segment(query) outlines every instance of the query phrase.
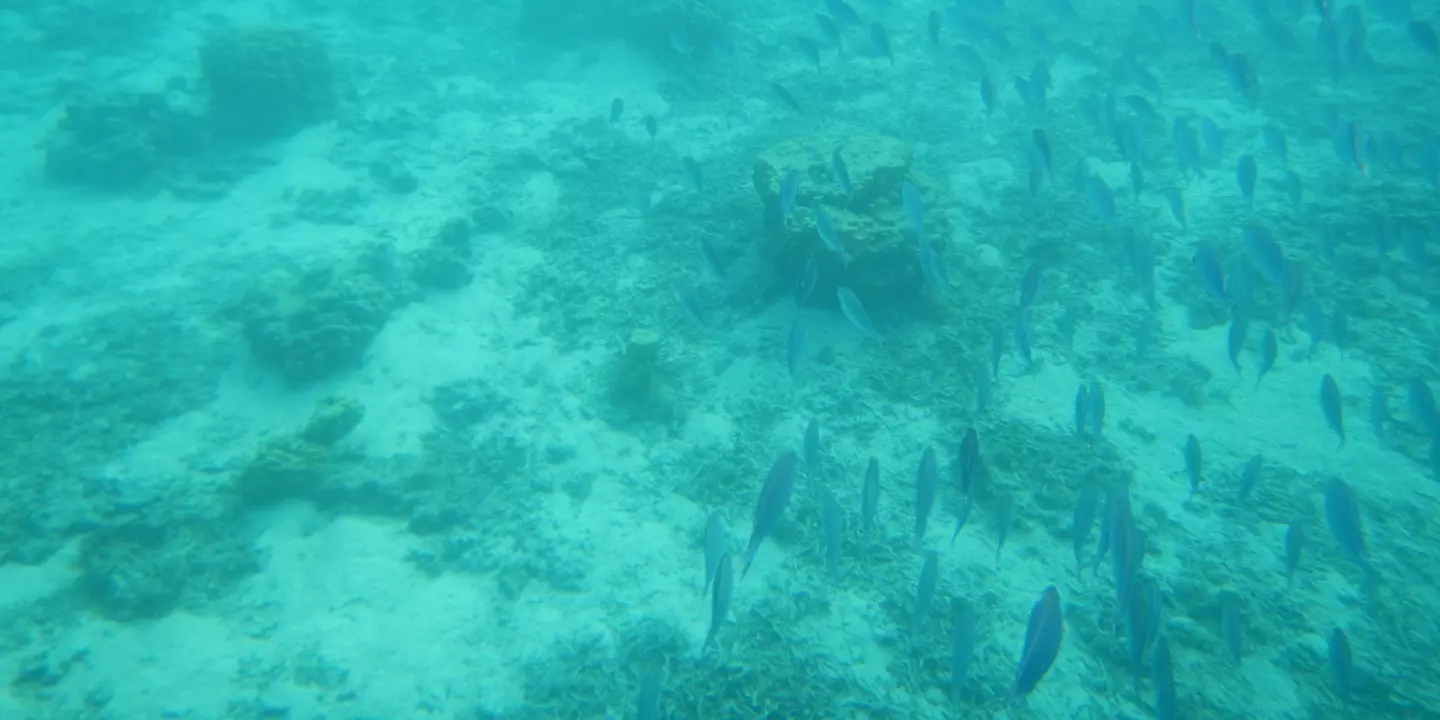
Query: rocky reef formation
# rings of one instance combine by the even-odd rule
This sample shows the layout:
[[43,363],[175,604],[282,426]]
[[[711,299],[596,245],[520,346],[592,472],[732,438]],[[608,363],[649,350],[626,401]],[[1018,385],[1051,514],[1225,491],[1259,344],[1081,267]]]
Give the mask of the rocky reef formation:
[[[762,204],[769,241],[764,245],[765,253],[777,268],[799,269],[812,254],[819,269],[819,280],[814,293],[815,302],[834,306],[836,285],[850,287],[873,309],[894,302],[913,301],[922,282],[918,241],[911,230],[901,200],[901,186],[908,178],[926,197],[935,184],[911,170],[911,151],[903,142],[887,137],[863,134],[828,143],[815,139],[786,140],[761,153],[753,163],[752,184]],[[943,259],[946,255],[948,224],[937,211],[926,214],[926,238]],[[795,206],[782,223],[779,207],[780,182],[785,173],[794,170],[801,175]],[[846,258],[829,250],[816,231],[815,209],[822,209],[840,234]],[[831,159],[836,151],[845,159],[854,193],[849,196],[833,176]]]
[[336,107],[332,65],[324,45],[312,33],[272,26],[230,30],[210,36],[199,50],[203,76],[209,94],[209,118],[216,131],[225,136],[253,139],[284,137],[304,127],[329,118]]

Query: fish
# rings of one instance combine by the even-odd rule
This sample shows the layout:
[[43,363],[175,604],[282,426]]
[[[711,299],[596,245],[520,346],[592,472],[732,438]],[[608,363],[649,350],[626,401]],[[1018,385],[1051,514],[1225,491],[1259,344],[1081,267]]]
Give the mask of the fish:
[[1305,537],[1303,525],[1297,521],[1288,525],[1285,540],[1285,558],[1287,583],[1291,581],[1301,559],[1305,543]]
[[1138,693],[1142,670],[1142,662],[1145,649],[1155,638],[1151,633],[1151,616],[1157,609],[1152,606],[1149,584],[1153,584],[1153,580],[1145,578],[1131,587],[1131,596],[1128,601],[1129,614],[1126,624],[1126,630],[1129,634],[1130,658],[1134,690]]
[[970,427],[963,436],[958,461],[959,487],[961,494],[968,497],[972,494],[979,470],[979,466],[981,462],[978,440],[978,434],[974,428]]
[[1038,263],[1031,263],[1027,268],[1021,282],[1020,306],[1023,310],[1033,305],[1040,291],[1041,275]]
[[854,190],[846,163],[840,153],[839,148],[832,152],[831,165],[831,171],[834,178],[845,193],[847,197],[847,204],[850,199],[853,199]]
[[825,0],[825,5],[831,16],[834,17],[838,24],[845,25],[858,25],[862,22],[860,16],[852,6],[843,0]]
[[1240,475],[1236,497],[1239,502],[1245,501],[1253,490],[1263,466],[1263,457],[1257,453],[1247,463]]
[[[812,38],[805,36],[797,36],[795,40],[796,45],[811,64],[818,70],[822,65],[820,43]],[[795,108],[799,112],[798,102]],[[772,86],[779,87],[777,84],[772,83]]]
[[802,446],[806,471],[811,476],[818,475],[820,460],[820,432],[817,418],[812,418],[807,425],[803,437]]
[[938,10],[932,9],[929,13],[927,19],[927,29],[932,45],[938,45],[940,40],[941,22],[941,16]]
[[798,313],[787,336],[787,365],[790,375],[794,375],[799,366],[802,356],[806,333],[805,312]]
[[1370,407],[1370,418],[1373,431],[1378,439],[1383,439],[1385,432],[1385,428],[1392,420],[1389,409],[1388,396],[1382,385],[1377,384],[1372,387]]
[[1340,441],[1339,445],[1343,446],[1346,441],[1343,418],[1343,406],[1339,388],[1331,375],[1325,374],[1322,379],[1320,394],[1320,402],[1323,413],[1329,427],[1339,435]]
[[915,536],[917,541],[923,540],[929,515],[933,506],[937,488],[938,472],[935,452],[933,448],[927,446],[923,451],[921,461],[917,470],[916,483],[916,497]]
[[1091,484],[1085,487],[1078,497],[1072,523],[1072,539],[1074,553],[1078,568],[1083,566],[1083,551],[1093,524],[1099,501],[1099,490],[1098,486]]
[[840,257],[843,266],[848,266],[849,258],[844,248],[839,234],[828,216],[822,209],[817,207],[814,214],[817,234],[821,239],[826,248],[835,253]]
[[1286,259],[1283,251],[1271,232],[1263,226],[1248,224],[1243,228],[1242,235],[1248,256],[1254,265],[1270,283],[1280,285],[1286,265]]
[[1226,290],[1225,277],[1221,259],[1213,245],[1202,241],[1197,246],[1193,261],[1200,275],[1203,286],[1212,297],[1222,301],[1226,299]]
[[1203,461],[1201,447],[1196,435],[1190,434],[1187,439],[1184,451],[1184,457],[1187,474],[1189,478],[1192,496],[1196,491],[1197,493],[1202,480],[1202,469]]
[[1248,153],[1240,156],[1237,162],[1236,173],[1237,186],[1249,206],[1253,207],[1255,187],[1258,171],[1254,157]]
[[705,585],[702,591],[707,593],[713,581],[721,559],[727,553],[728,534],[723,517],[719,511],[714,511],[708,516],[703,538],[705,566]]
[[957,513],[955,527],[952,536],[951,546],[953,547],[959,534],[967,522],[972,510],[973,505],[972,500],[968,497],[963,497],[961,503],[960,509]]
[[1241,622],[1240,599],[1235,593],[1226,591],[1220,594],[1221,625],[1226,647],[1232,660],[1237,664],[1241,662],[1243,647],[1243,642]]
[[779,456],[773,465],[762,488],[755,512],[750,539],[743,558],[742,580],[747,574],[755,556],[764,540],[774,529],[783,515],[793,493],[796,474],[796,454],[788,451]]
[[1241,371],[1238,359],[1244,347],[1248,330],[1248,322],[1243,317],[1237,316],[1230,325],[1227,335],[1227,353],[1232,364],[1238,375]]
[[663,665],[656,664],[648,667],[640,675],[640,688],[637,694],[635,716],[637,720],[661,720],[664,676]]
[[1277,336],[1273,328],[1267,328],[1262,338],[1262,359],[1257,376],[1256,389],[1265,375],[1272,369],[1278,355],[1278,341]]
[[1014,509],[1014,498],[1008,496],[1003,499],[997,514],[997,545],[995,561],[997,570],[1000,566],[1000,557],[1011,525],[1013,521]]
[[938,551],[928,549],[925,553],[925,558],[921,573],[918,579],[914,605],[912,609],[912,637],[917,637],[931,606],[938,583],[939,570],[938,563]]
[[652,116],[647,116],[642,119],[642,123],[650,139],[654,140],[658,133],[658,121]]
[[687,314],[702,326],[708,326],[708,319],[698,300],[693,288],[681,278],[675,282],[672,287],[675,297]]
[[842,549],[842,540],[844,532],[843,513],[838,503],[832,494],[825,493],[822,509],[822,520],[825,543],[825,556],[827,572],[832,578],[839,576]]
[[862,486],[861,503],[861,510],[862,532],[868,535],[874,526],[877,511],[880,488],[879,471],[879,462],[877,458],[871,457],[868,463]]
[[1037,128],[1032,130],[1031,137],[1031,147],[1035,155],[1046,174],[1052,174],[1052,153],[1050,144],[1047,133],[1044,129]]
[[803,307],[813,292],[818,281],[818,268],[814,255],[810,252],[797,275],[794,296],[798,307]]
[[1360,566],[1368,576],[1374,575],[1374,569],[1368,557],[1358,500],[1354,491],[1345,481],[1337,477],[1331,477],[1326,483],[1324,490],[1324,501],[1327,524],[1333,536],[1344,553]]
[[624,109],[624,103],[623,99],[617,97],[612,100],[610,111],[609,122],[612,125],[620,119]]
[[1427,432],[1434,438],[1440,439],[1440,408],[1428,383],[1419,378],[1412,378],[1408,386],[1408,403],[1410,419],[1423,431]]
[[865,334],[879,339],[880,335],[875,330],[860,300],[853,291],[846,287],[837,286],[837,298],[843,313],[853,326]]
[[[773,93],[780,99],[782,103],[799,114],[804,114],[801,104],[795,96],[786,88],[778,83],[772,81],[769,84]],[[818,49],[816,49],[814,57],[814,63],[819,66]]]
[[998,370],[1001,359],[1003,355],[1003,335],[999,329],[992,327],[990,335],[991,343],[991,375],[992,379],[998,379]]
[[952,662],[950,692],[952,702],[959,703],[965,686],[968,682],[969,668],[973,660],[976,628],[976,617],[967,606],[957,615],[952,640]]
[[997,104],[998,96],[993,80],[988,73],[982,73],[979,86],[981,102],[985,109],[987,117],[994,113]]
[[1348,700],[1352,690],[1353,658],[1351,648],[1346,635],[1339,627],[1332,629],[1328,641],[1328,657],[1332,682],[1336,694],[1343,700]]
[[1423,52],[1433,57],[1440,57],[1440,38],[1432,25],[1428,22],[1421,20],[1411,20],[1407,26],[1407,35],[1416,46]]
[[923,204],[917,187],[907,180],[902,183],[901,190],[902,200],[911,228],[919,239],[923,241],[925,237],[923,214]]
[[1153,651],[1151,672],[1155,690],[1155,713],[1157,720],[1173,720],[1177,714],[1177,703],[1173,672],[1173,664],[1168,644],[1164,638],[1159,638]]
[[725,281],[726,273],[718,253],[711,242],[706,237],[701,237],[697,243],[703,269],[716,281]]
[[696,160],[690,156],[686,156],[682,158],[682,165],[697,193],[703,194],[705,187],[703,173]]
[[1175,188],[1167,188],[1164,193],[1166,199],[1173,218],[1177,221],[1183,229],[1188,229],[1188,222],[1185,201],[1179,189]]
[[814,16],[817,25],[827,40],[836,45],[839,50],[843,52],[843,37],[837,21],[829,15],[817,12]]
[[733,593],[734,579],[731,556],[728,552],[721,556],[717,567],[717,571],[713,586],[711,606],[711,624],[706,638],[702,646],[702,650],[709,647],[716,639],[719,631],[727,619]]
[[1088,393],[1089,403],[1089,421],[1092,434],[1096,437],[1101,437],[1106,413],[1106,403],[1104,390],[1099,380],[1091,379]]
[[782,176],[779,187],[778,204],[780,215],[782,219],[788,216],[793,209],[798,196],[800,177],[799,171],[787,170]]
[[1089,205],[1102,220],[1113,222],[1118,217],[1112,191],[1106,182],[1099,175],[1091,175],[1086,179],[1085,190]]
[[935,285],[942,289],[950,288],[950,283],[947,270],[943,260],[928,241],[921,240],[920,245],[919,257],[923,276],[922,287],[927,286],[933,281]]
[[1015,699],[1031,693],[1048,671],[1057,657],[1063,640],[1064,629],[1060,596],[1057,589],[1052,585],[1046,587],[1041,597],[1033,606],[1030,614],[1020,661],[1011,694]]
[[870,37],[876,51],[879,55],[888,59],[891,66],[895,66],[895,61],[886,29],[879,22],[873,22],[870,27]]
[[1274,125],[1266,125],[1262,130],[1262,139],[1264,144],[1268,150],[1278,156],[1282,163],[1288,161],[1288,146],[1287,139],[1282,128]]
[[1084,435],[1088,424],[1089,408],[1088,386],[1082,383],[1079,387],[1076,394],[1074,403],[1075,423],[1076,435]]
[[1031,340],[1031,330],[1026,315],[1023,311],[1016,314],[1012,328],[1012,333],[1016,348],[1026,368],[1029,369],[1033,362]]

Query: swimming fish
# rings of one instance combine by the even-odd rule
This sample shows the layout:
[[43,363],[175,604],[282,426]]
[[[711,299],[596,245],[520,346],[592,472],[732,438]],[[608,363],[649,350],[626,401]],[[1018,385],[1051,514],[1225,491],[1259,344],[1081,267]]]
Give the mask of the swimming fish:
[[747,573],[757,552],[764,540],[774,529],[783,515],[793,493],[797,460],[794,452],[785,452],[777,458],[770,471],[764,484],[756,507],[750,539],[743,558],[742,580]]
[[876,338],[880,337],[874,328],[861,302],[852,290],[840,285],[837,289],[837,297],[843,313],[853,326],[865,334]]
[[1320,398],[1321,407],[1327,423],[1332,430],[1336,431],[1340,438],[1340,446],[1344,445],[1346,439],[1343,418],[1343,409],[1342,400],[1338,386],[1331,375],[1327,374],[1322,379]]
[[1057,589],[1052,585],[1045,588],[1040,599],[1033,605],[1027,626],[1022,653],[1011,695],[1018,698],[1029,694],[1048,671],[1057,657],[1062,643],[1064,627],[1061,612],[1061,600]]

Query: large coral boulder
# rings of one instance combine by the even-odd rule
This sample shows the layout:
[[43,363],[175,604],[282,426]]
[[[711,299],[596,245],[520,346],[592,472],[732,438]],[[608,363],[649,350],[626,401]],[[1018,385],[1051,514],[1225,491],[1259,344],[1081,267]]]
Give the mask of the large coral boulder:
[[283,137],[309,125],[328,119],[333,113],[335,101],[332,65],[324,45],[311,33],[290,29],[261,27],[228,31],[211,36],[200,49],[203,76],[210,95],[210,117],[217,131],[227,135],[259,139]]
[[[764,209],[765,225],[769,238],[764,250],[777,267],[792,271],[802,267],[807,257],[814,255],[820,273],[814,295],[816,302],[835,306],[835,286],[851,287],[872,310],[890,303],[913,301],[922,282],[918,240],[911,229],[901,199],[901,186],[907,179],[916,185],[924,198],[931,198],[935,184],[911,169],[911,151],[903,142],[883,136],[863,134],[850,136],[839,141],[806,138],[782,142],[758,155],[752,170],[752,183]],[[780,180],[791,169],[800,173],[799,191],[794,207],[782,223],[779,206]],[[828,249],[816,231],[815,210],[822,209],[840,235],[846,258]],[[927,240],[943,256],[947,244],[945,219],[933,211],[925,219]],[[854,192],[848,196],[833,172],[832,158],[837,151],[844,160]]]

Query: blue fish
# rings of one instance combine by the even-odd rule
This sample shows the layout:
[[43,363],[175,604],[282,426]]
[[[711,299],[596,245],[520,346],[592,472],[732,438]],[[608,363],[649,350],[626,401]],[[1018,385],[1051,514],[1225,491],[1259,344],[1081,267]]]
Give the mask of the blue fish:
[[1023,311],[1016,314],[1012,329],[1013,339],[1021,359],[1027,369],[1031,366],[1033,362],[1031,340],[1032,335],[1028,320]]
[[920,240],[925,240],[923,213],[923,204],[918,189],[914,184],[907,180],[902,183],[901,192],[902,200],[911,228]]
[[974,427],[969,427],[963,437],[957,464],[959,484],[959,489],[962,496],[970,497],[981,468],[981,462],[978,434]]
[[1106,182],[1097,175],[1090,175],[1086,180],[1085,189],[1089,204],[1099,217],[1108,222],[1116,221],[1117,213],[1112,191]]
[[1273,367],[1278,355],[1278,340],[1273,328],[1267,328],[1262,340],[1262,358],[1257,377],[1256,388],[1261,380]]
[[1224,133],[1213,120],[1208,117],[1203,117],[1200,122],[1200,131],[1201,137],[1212,159],[1219,159],[1224,153]]
[[779,193],[779,210],[782,220],[788,217],[796,202],[799,190],[800,174],[794,170],[787,170],[781,178]]
[[854,8],[844,0],[825,0],[826,7],[830,14],[838,24],[850,26],[861,24],[861,18]]
[[826,493],[823,502],[822,518],[825,543],[825,556],[827,572],[832,578],[839,576],[842,549],[842,540],[844,531],[842,510],[832,494]]
[[881,338],[875,330],[867,313],[857,295],[847,287],[839,286],[837,290],[837,298],[843,313],[853,326],[869,337]]
[[877,458],[872,457],[869,461],[862,486],[861,505],[862,532],[869,534],[874,524],[877,511],[880,490],[879,463]]
[[1099,500],[1099,488],[1093,484],[1086,486],[1078,497],[1072,524],[1072,537],[1074,553],[1077,564],[1077,568],[1083,566],[1083,551],[1094,522]]
[[[733,593],[734,578],[731,555],[725,552],[718,561],[716,576],[713,584],[711,622],[710,628],[701,650],[709,647],[716,639],[719,631],[727,619]],[[748,569],[748,560],[745,567]]]
[[891,66],[894,67],[895,61],[886,29],[879,22],[873,22],[870,28],[870,37],[876,51],[879,55],[888,59]]
[[1333,536],[1343,551],[1366,572],[1367,576],[1373,576],[1375,571],[1369,560],[1366,546],[1358,501],[1354,491],[1344,480],[1333,477],[1326,482],[1324,490],[1325,512],[1328,526]]
[[1227,649],[1232,660],[1237,664],[1241,662],[1243,649],[1243,633],[1241,625],[1242,619],[1239,604],[1239,597],[1228,591],[1221,594],[1220,598],[1221,620],[1222,631]]
[[1251,458],[1242,471],[1239,479],[1237,493],[1237,500],[1241,502],[1245,501],[1253,490],[1258,480],[1263,464],[1263,457],[1258,454]]
[[1353,661],[1352,652],[1346,634],[1338,627],[1332,630],[1328,640],[1328,657],[1332,680],[1336,694],[1344,700],[1348,700],[1351,693],[1353,669]]
[[1187,475],[1189,479],[1192,495],[1199,490],[1203,477],[1203,457],[1200,443],[1194,434],[1189,434],[1183,452]]
[[1168,644],[1163,637],[1158,639],[1153,653],[1151,670],[1155,688],[1155,711],[1157,720],[1174,720],[1177,714],[1177,706],[1176,693],[1173,675],[1173,665]]
[[815,213],[816,231],[826,248],[837,254],[840,258],[843,266],[848,266],[849,258],[844,248],[838,231],[824,211],[817,207]]
[[806,334],[805,313],[800,311],[796,317],[787,336],[787,366],[791,375],[795,373],[801,361]]
[[1341,447],[1346,441],[1343,418],[1343,405],[1340,391],[1336,382],[1331,375],[1325,374],[1322,379],[1320,395],[1320,402],[1323,414],[1330,428],[1338,433]]
[[1209,294],[1214,298],[1222,301],[1226,299],[1226,287],[1222,261],[1216,249],[1208,243],[1200,242],[1197,247],[1193,260],[1201,279],[1203,285]]
[[926,447],[922,455],[916,478],[916,497],[915,536],[917,541],[923,540],[929,515],[933,507],[938,481],[938,470],[935,451],[930,447]]
[[1057,657],[1062,643],[1064,630],[1060,595],[1053,585],[1047,587],[1032,608],[1028,623],[1021,657],[1011,695],[1018,698],[1029,694],[1048,671]]
[[703,194],[705,187],[702,171],[697,162],[693,157],[689,156],[682,157],[682,165],[697,193]]
[[1427,432],[1434,438],[1440,439],[1440,410],[1429,384],[1419,378],[1413,378],[1410,382],[1408,388],[1408,401],[1409,411],[1412,421],[1416,423],[1422,431]]
[[1288,525],[1285,542],[1287,583],[1291,580],[1301,560],[1305,544],[1305,536],[1303,525],[1297,522]]
[[1288,161],[1288,146],[1287,139],[1282,129],[1274,125],[1266,125],[1262,130],[1262,136],[1264,144],[1268,150],[1278,156],[1282,163]]
[[784,514],[793,492],[796,475],[797,458],[794,453],[788,451],[779,456],[773,465],[762,488],[755,512],[750,539],[743,558],[742,580],[747,573],[758,550],[766,537],[770,535]]
[[932,604],[938,581],[939,572],[938,563],[938,552],[934,550],[928,550],[925,554],[925,560],[917,584],[915,603],[912,609],[912,638],[917,637]]
[[802,448],[807,475],[812,476],[818,475],[820,459],[820,432],[817,418],[812,418],[806,426],[802,442]]
[[973,660],[976,630],[976,619],[972,611],[967,607],[960,612],[956,619],[952,642],[951,702],[960,702],[963,689],[968,682],[969,668]]
[[1088,421],[1089,405],[1088,388],[1086,384],[1081,384],[1077,391],[1074,403],[1074,419],[1076,435],[1084,435]]
[[1238,359],[1245,345],[1249,325],[1243,316],[1238,316],[1232,321],[1227,334],[1227,352],[1232,365],[1238,374],[1241,370]]
[[706,577],[704,591],[707,592],[717,572],[721,558],[727,553],[728,534],[723,517],[720,512],[716,511],[711,513],[707,519],[703,540]]
[[832,154],[831,163],[831,172],[835,179],[847,196],[847,206],[849,200],[853,198],[854,190],[848,170],[843,158],[837,148]]
[[1188,229],[1186,208],[1184,199],[1180,192],[1177,188],[1166,188],[1165,194],[1172,216],[1180,225],[1184,229]]
[[1263,226],[1248,224],[1243,227],[1242,235],[1249,257],[1254,265],[1268,281],[1277,285],[1281,283],[1286,264],[1286,259],[1283,251],[1271,232]]
[[811,296],[818,281],[818,267],[813,253],[807,255],[806,259],[797,275],[794,296],[798,307],[803,307]]
[[1089,386],[1087,395],[1088,399],[1088,419],[1091,433],[1098,439],[1102,434],[1106,412],[1106,403],[1104,389],[1098,380],[1092,380]]
[[1249,205],[1253,207],[1255,187],[1258,175],[1258,171],[1254,157],[1248,153],[1240,156],[1236,168],[1236,179],[1239,190]]

